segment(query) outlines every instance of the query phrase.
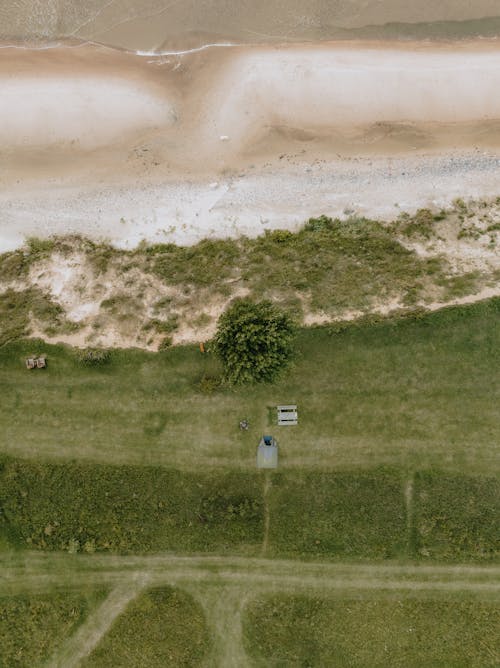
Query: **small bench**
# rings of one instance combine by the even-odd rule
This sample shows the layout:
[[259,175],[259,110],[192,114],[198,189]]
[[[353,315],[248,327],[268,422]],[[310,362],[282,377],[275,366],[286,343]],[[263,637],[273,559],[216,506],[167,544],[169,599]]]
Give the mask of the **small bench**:
[[277,407],[278,423],[279,426],[294,426],[298,424],[298,414],[296,405],[282,405]]

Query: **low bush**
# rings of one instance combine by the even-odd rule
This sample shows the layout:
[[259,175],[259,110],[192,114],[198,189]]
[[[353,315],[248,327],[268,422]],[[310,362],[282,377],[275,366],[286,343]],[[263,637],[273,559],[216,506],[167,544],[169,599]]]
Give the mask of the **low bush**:
[[111,359],[111,351],[107,349],[96,348],[77,349],[76,356],[79,363],[91,367],[102,366],[108,363]]

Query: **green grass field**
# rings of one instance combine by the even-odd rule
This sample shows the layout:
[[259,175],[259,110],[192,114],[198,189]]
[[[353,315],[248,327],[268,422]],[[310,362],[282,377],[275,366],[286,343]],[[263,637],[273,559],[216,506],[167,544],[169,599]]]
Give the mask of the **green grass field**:
[[[281,467],[332,470],[389,466],[474,472],[498,471],[498,443],[500,439],[499,400],[500,300],[496,299],[467,307],[450,308],[426,315],[375,322],[302,330],[297,340],[297,358],[294,368],[276,384],[205,393],[198,390],[201,378],[219,373],[217,362],[210,354],[203,355],[193,346],[177,347],[159,354],[130,350],[112,352],[110,363],[100,368],[85,368],[70,349],[30,342],[11,343],[0,348],[1,379],[0,450],[16,455],[149,465],[156,464],[184,469],[221,467],[254,469],[255,446],[262,433],[272,431],[281,445]],[[270,406],[292,402],[299,405],[300,425],[294,429],[275,427]],[[48,369],[28,373],[24,367],[24,355],[41,351],[48,353]],[[241,433],[237,422],[245,416],[250,420],[250,431]]]
[[[221,373],[216,359],[192,346],[176,347],[155,355],[137,350],[114,350],[102,366],[86,366],[70,348],[20,340],[0,347],[0,569],[1,622],[10,666],[42,666],[51,655],[57,668],[136,665],[235,666],[328,666],[332,657],[345,666],[492,666],[500,664],[494,630],[498,622],[500,484],[498,450],[500,438],[500,299],[471,306],[299,331],[294,368],[274,384],[231,389],[199,382]],[[255,449],[262,433],[274,433],[280,445],[280,465],[277,472],[262,473],[255,468]],[[299,404],[299,427],[276,427],[273,406],[291,402]],[[86,622],[91,600],[78,593],[83,586],[98,593],[106,585],[112,593]],[[48,354],[48,369],[29,372],[24,367],[24,356],[40,352]],[[249,432],[239,431],[238,420],[249,418]],[[110,622],[101,634],[91,624]]]
[[262,472],[232,471],[198,474],[162,468],[81,464],[56,464],[4,459],[0,469],[0,535],[5,549],[61,550],[72,553],[107,552],[121,554],[153,553],[166,551],[181,554],[238,554],[250,556],[298,557],[304,559],[404,559],[491,562],[500,556],[500,534],[497,529],[500,512],[500,480],[496,477],[417,473],[413,495],[408,499],[406,471],[384,470],[341,472],[279,472],[266,475]]
[[340,598],[277,595],[253,601],[246,612],[244,628],[247,651],[254,658],[256,666],[272,666],[278,668],[314,666],[334,666],[354,668],[386,668],[420,668],[425,665],[434,668],[484,668],[497,666],[500,653],[499,633],[500,611],[496,604],[468,598],[417,598],[396,593],[389,596],[377,597],[365,592],[353,598],[346,595]]
[[0,665],[6,668],[15,668],[27,666],[37,666],[46,661],[67,636],[73,633],[104,597],[105,591],[87,591],[54,592],[35,595],[22,594],[8,597],[0,595]]
[[119,666],[146,666],[151,667],[194,668],[201,665],[205,655],[209,652],[210,641],[203,611],[185,592],[166,587],[162,587],[145,592],[135,599],[117,619],[100,643],[82,663],[82,668],[109,668]]

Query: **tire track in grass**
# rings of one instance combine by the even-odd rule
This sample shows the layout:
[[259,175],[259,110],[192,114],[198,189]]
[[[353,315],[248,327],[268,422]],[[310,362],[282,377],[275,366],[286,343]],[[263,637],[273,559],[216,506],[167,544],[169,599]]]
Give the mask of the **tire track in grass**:
[[256,586],[291,589],[303,587],[337,589],[358,589],[434,591],[466,591],[496,595],[500,594],[500,568],[498,564],[481,566],[466,564],[426,564],[322,562],[230,556],[177,556],[170,553],[151,555],[120,556],[99,554],[78,556],[65,554],[27,552],[20,559],[19,554],[0,554],[0,592],[5,595],[14,595],[21,591],[49,591],[54,587],[77,588],[81,586],[100,585],[113,582],[120,588],[127,580],[127,588],[156,584],[179,586],[199,584],[239,585],[251,590]]
[[134,581],[127,581],[112,590],[110,594],[99,607],[57,651],[47,664],[47,668],[76,668],[85,657],[89,655],[108,631],[117,617],[125,610],[128,605],[147,584],[147,578],[138,578]]
[[406,551],[408,557],[413,558],[417,556],[418,546],[418,539],[415,512],[415,474],[411,473],[405,481],[404,490],[404,495],[406,515],[407,544]]
[[246,668],[251,665],[245,650],[243,642],[242,612],[247,602],[248,592],[240,586],[227,586],[222,583],[213,585],[202,588],[184,587],[203,607],[208,626],[213,640],[212,650],[206,664],[207,668]]
[[266,556],[268,548],[268,544],[270,523],[270,512],[268,498],[269,493],[271,486],[271,482],[270,475],[269,471],[266,471],[265,474],[263,492],[264,516],[264,532],[262,545],[261,552],[261,556],[264,557]]

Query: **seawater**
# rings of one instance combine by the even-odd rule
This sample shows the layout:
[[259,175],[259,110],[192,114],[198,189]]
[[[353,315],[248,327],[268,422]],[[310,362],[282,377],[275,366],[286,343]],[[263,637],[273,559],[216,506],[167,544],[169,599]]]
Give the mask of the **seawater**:
[[440,0],[399,0],[247,0],[0,0],[0,40],[43,43],[70,38],[93,41],[129,50],[153,52],[189,49],[216,42],[259,43],[327,40],[332,39],[457,39],[483,37],[498,37],[500,33],[500,13],[498,0]]

